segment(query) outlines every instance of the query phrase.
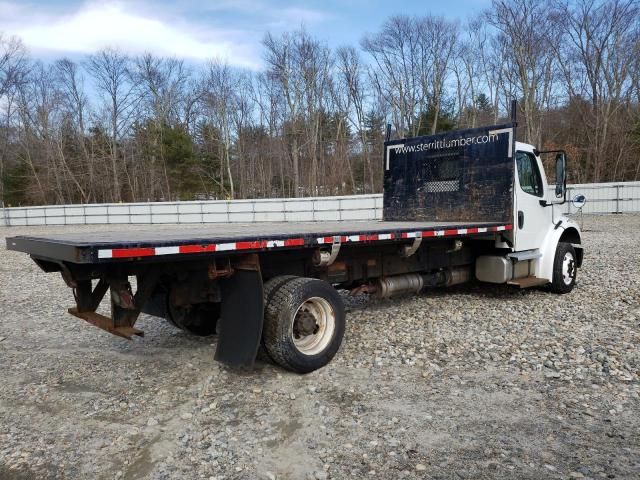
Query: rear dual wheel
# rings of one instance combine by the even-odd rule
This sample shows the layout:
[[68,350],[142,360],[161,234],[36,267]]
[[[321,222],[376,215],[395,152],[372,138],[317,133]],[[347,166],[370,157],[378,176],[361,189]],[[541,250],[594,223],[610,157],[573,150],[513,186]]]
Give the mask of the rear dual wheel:
[[176,306],[168,301],[167,314],[167,318],[173,325],[182,330],[198,336],[207,336],[216,334],[217,323],[220,315],[220,303],[201,303],[184,306]]
[[[264,296],[264,323],[262,339],[263,347],[274,362],[287,369],[299,373],[307,373],[322,367],[331,361],[341,344],[345,328],[345,314],[343,302],[338,293],[330,284],[321,280],[291,276],[280,276],[266,281],[263,288]],[[220,311],[220,303],[201,303],[178,307],[168,300],[167,305],[167,319],[178,328],[199,336],[206,336],[215,334]]]
[[336,290],[328,283],[317,279],[287,276],[273,278],[265,284],[265,315],[263,331],[263,344],[270,357],[282,367],[298,373],[308,373],[329,363],[339,349],[345,331],[345,314],[343,302]]

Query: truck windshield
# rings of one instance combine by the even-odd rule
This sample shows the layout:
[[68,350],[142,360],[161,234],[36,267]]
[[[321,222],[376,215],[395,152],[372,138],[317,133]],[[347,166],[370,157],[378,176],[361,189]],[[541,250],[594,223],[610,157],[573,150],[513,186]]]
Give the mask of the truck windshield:
[[529,194],[541,197],[543,196],[543,189],[541,176],[538,167],[536,159],[531,153],[518,151],[516,154],[516,159],[519,183],[523,191]]

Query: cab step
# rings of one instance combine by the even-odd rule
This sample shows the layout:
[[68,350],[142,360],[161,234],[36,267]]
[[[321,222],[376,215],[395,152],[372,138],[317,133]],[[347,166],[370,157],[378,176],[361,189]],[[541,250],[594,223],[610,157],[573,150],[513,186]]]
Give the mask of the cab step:
[[529,277],[524,277],[511,280],[507,282],[510,285],[516,285],[522,288],[528,288],[545,285],[549,283],[549,281],[545,279],[540,278],[533,276],[527,276]]
[[512,259],[516,261],[524,261],[537,259],[542,257],[542,254],[539,249],[534,249],[530,250],[527,250],[516,252],[509,253],[507,256]]

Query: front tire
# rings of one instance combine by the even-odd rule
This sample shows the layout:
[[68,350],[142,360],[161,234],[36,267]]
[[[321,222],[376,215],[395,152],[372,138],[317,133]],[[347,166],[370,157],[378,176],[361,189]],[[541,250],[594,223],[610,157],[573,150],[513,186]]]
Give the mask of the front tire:
[[274,291],[270,302],[266,306],[263,334],[264,344],[269,356],[282,367],[298,373],[308,373],[324,366],[329,363],[339,349],[345,331],[345,312],[343,303],[337,291],[328,283],[320,280],[308,278],[295,278],[285,282]]
[[571,292],[575,286],[577,271],[577,263],[575,250],[571,243],[559,242],[556,251],[554,259],[553,276],[553,280],[550,287],[552,292],[560,294],[565,294]]

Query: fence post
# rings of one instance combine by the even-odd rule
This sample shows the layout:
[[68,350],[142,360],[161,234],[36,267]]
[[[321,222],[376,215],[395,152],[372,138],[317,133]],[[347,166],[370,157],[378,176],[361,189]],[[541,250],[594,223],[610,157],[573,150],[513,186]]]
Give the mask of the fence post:
[[3,216],[3,226],[10,226],[9,223],[9,219],[8,217],[7,210],[4,204],[4,201],[2,201],[1,208],[2,208]]
[[616,212],[614,213],[621,213],[620,208],[620,186],[618,183],[616,186]]

